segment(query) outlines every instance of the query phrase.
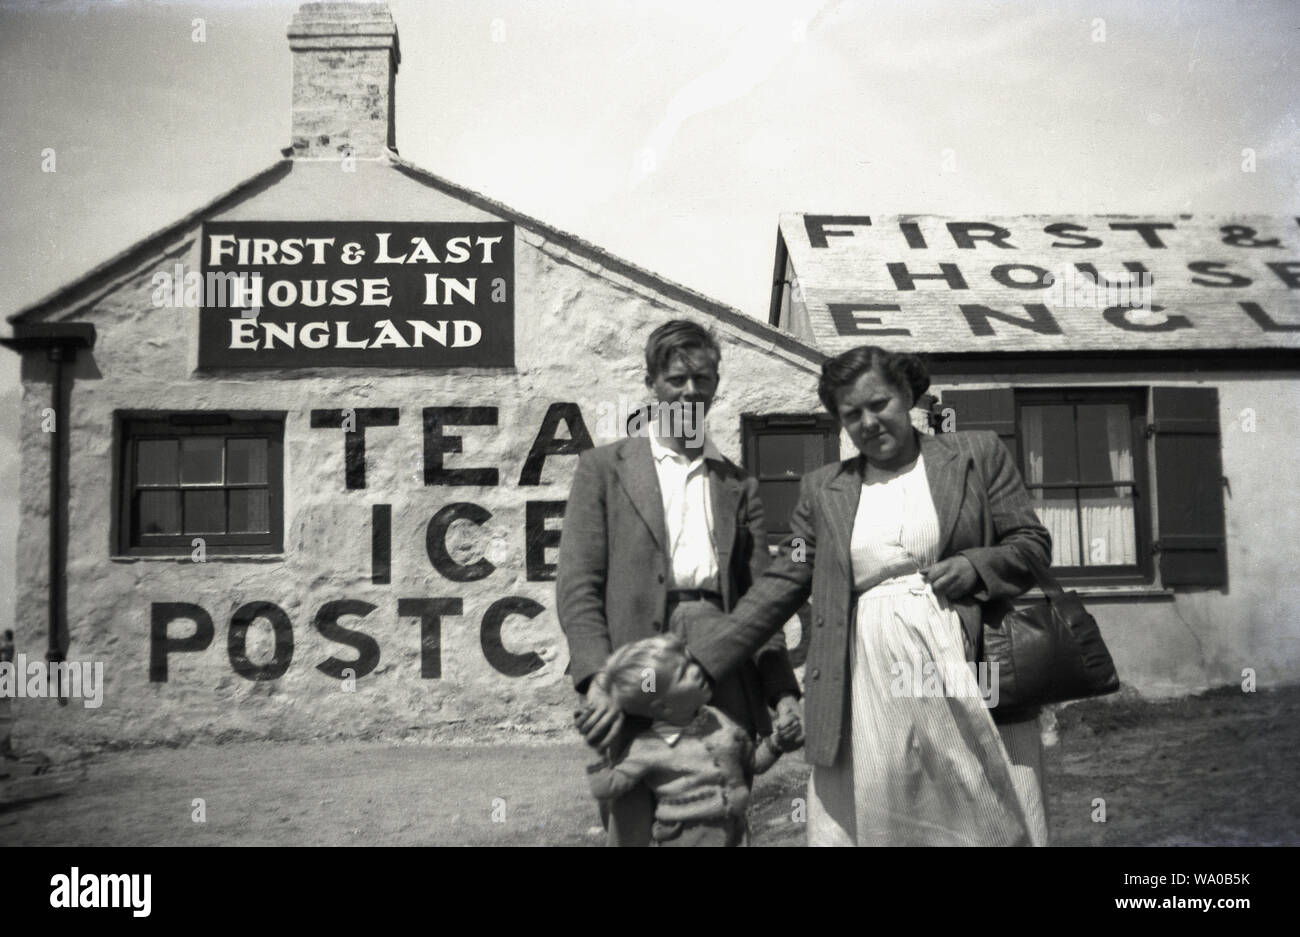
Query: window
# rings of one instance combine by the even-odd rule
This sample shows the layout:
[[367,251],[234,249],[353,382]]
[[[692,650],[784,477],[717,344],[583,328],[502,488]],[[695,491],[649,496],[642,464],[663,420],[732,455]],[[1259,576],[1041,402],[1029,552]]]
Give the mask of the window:
[[943,393],[942,409],[952,408],[957,430],[993,430],[1014,455],[1040,519],[1053,535],[1053,569],[1067,582],[1099,584],[1154,583],[1164,586],[1223,586],[1227,583],[1224,505],[1217,390],[1203,387],[948,390]]
[[768,545],[777,545],[790,534],[790,519],[797,501],[802,476],[839,458],[839,427],[828,414],[742,415],[742,438],[744,467],[757,479],[765,511]]
[[1139,478],[1145,478],[1145,395],[1139,391],[1017,392],[1016,398],[1020,469],[1038,515],[1051,534],[1053,543],[1052,566],[1065,576],[1117,578],[1130,577],[1150,578],[1147,524],[1138,520]]
[[264,414],[175,413],[143,416],[119,415],[120,494],[117,524],[120,552],[125,555],[183,555],[192,552],[194,538],[202,538],[207,552],[219,554],[282,552],[282,458],[283,418]]

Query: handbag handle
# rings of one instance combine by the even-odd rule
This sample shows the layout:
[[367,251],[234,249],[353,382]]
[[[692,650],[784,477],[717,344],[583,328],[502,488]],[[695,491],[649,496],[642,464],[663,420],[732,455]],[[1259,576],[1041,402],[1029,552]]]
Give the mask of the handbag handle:
[[1016,551],[1033,575],[1038,586],[1050,602],[1064,597],[1064,590],[1038,558],[1029,551],[1021,549],[1017,544],[1006,544]]

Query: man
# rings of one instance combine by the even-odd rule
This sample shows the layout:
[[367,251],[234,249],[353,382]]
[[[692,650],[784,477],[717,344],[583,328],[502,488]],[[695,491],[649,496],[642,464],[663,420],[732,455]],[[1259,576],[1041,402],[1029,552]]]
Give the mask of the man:
[[[757,482],[720,455],[705,433],[704,420],[717,390],[721,350],[712,335],[697,323],[675,319],[654,330],[646,343],[646,384],[657,400],[646,423],[634,418],[631,437],[582,453],[574,478],[563,525],[557,576],[557,614],[570,646],[570,671],[577,690],[587,698],[578,726],[590,743],[617,755],[645,724],[625,718],[608,693],[599,669],[615,647],[662,632],[676,633],[688,641],[721,622],[719,611],[729,610],[769,563]],[[714,687],[713,703],[751,732],[770,732],[769,704],[774,704],[783,723],[799,717],[798,684],[790,666],[783,635],[778,631],[749,663]],[[640,786],[613,803],[607,819],[610,845],[646,845],[649,841],[654,805],[648,790]]]

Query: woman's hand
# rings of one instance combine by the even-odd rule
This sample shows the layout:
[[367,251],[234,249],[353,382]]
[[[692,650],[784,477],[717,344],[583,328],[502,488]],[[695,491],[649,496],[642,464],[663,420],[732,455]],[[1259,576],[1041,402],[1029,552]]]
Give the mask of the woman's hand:
[[965,556],[957,555],[940,561],[920,571],[921,577],[928,582],[936,595],[951,599],[958,599],[969,595],[977,589],[979,582],[979,576],[972,563]]

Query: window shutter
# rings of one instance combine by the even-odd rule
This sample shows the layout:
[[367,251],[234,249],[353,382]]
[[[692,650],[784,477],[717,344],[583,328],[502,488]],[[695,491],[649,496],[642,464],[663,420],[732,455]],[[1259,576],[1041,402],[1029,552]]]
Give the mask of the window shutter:
[[1188,585],[1223,586],[1227,582],[1221,439],[1217,390],[1213,388],[1156,388],[1152,390],[1153,421],[1148,431],[1154,436],[1160,572],[1164,586]]
[[950,407],[955,412],[955,429],[960,431],[971,430],[991,430],[997,433],[1014,457],[1017,452],[1014,393],[1009,387],[989,390],[947,390],[943,392],[940,423],[938,430],[942,432],[947,415],[942,412]]

